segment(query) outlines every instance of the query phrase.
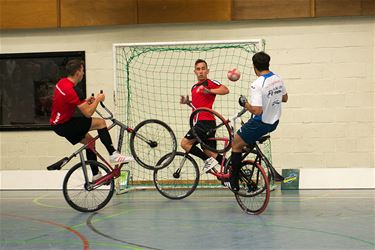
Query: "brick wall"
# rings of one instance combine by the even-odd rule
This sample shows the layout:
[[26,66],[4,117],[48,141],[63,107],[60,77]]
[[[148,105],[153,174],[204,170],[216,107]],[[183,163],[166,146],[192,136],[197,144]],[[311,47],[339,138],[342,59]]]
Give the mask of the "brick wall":
[[[266,40],[266,51],[271,54],[271,69],[284,78],[289,95],[289,101],[284,107],[282,119],[278,131],[272,135],[273,161],[278,168],[330,168],[334,167],[347,168],[374,168],[374,123],[374,76],[375,66],[374,61],[375,17],[344,17],[342,18],[329,18],[294,20],[254,21],[192,25],[167,24],[163,25],[121,26],[101,28],[83,28],[73,29],[28,31],[4,31],[0,37],[1,53],[76,50],[85,50],[87,66],[87,93],[96,92],[101,89],[108,93],[106,103],[112,108],[113,77],[112,64],[112,43],[174,41],[225,40],[262,38]],[[47,165],[74,151],[69,143],[52,132],[0,132],[1,170],[42,170]],[[105,152],[103,147],[98,147]]]

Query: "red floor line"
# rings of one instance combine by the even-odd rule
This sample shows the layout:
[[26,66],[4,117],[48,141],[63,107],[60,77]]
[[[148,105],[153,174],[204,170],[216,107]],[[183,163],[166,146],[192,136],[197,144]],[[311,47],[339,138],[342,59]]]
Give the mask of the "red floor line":
[[84,236],[80,233],[72,228],[68,227],[68,226],[51,221],[47,220],[42,220],[29,217],[16,215],[8,214],[1,214],[3,215],[11,217],[19,218],[21,219],[37,221],[42,223],[49,224],[63,228],[71,232],[79,237],[83,243],[83,249],[85,250],[89,250],[89,242],[85,236]]

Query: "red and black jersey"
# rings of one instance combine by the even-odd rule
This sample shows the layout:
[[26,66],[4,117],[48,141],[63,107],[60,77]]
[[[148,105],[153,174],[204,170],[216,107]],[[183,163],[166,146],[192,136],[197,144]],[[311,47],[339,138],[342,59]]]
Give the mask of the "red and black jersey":
[[[215,101],[216,94],[205,94],[203,91],[203,87],[209,89],[216,89],[220,87],[221,83],[217,81],[208,79],[205,80],[194,84],[191,90],[192,100],[192,105],[196,108],[204,107],[212,109],[214,101]],[[215,120],[215,118],[210,114],[201,112],[197,120]]]
[[74,83],[67,78],[63,78],[55,86],[53,99],[52,106],[52,110],[50,120],[50,124],[53,125],[62,124],[70,120],[74,113],[75,107],[85,102],[85,100],[81,101],[80,100],[74,88]]

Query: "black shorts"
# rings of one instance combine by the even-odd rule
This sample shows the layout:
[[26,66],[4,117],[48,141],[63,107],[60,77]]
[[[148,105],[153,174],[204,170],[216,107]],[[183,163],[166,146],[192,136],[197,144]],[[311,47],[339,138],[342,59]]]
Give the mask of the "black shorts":
[[89,131],[92,122],[92,118],[82,117],[73,117],[73,118],[64,124],[52,125],[52,130],[53,128],[54,132],[60,136],[65,137],[70,143],[74,145],[81,141]]
[[[214,120],[199,120],[195,125],[195,130],[198,135],[198,137],[202,139],[203,142],[212,148],[216,148],[217,143],[216,140],[206,140],[209,138],[213,138],[215,135],[216,131],[214,131],[211,133],[207,135],[206,132],[207,131],[216,127],[216,121]],[[195,139],[195,137],[192,132],[191,128],[185,136],[185,138],[186,138],[190,140]],[[195,142],[197,143],[193,145],[195,145],[199,142]]]

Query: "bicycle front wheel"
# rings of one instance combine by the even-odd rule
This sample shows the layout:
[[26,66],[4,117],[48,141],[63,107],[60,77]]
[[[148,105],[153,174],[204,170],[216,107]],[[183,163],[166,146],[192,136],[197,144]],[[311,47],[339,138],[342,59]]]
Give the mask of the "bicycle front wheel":
[[[193,134],[197,140],[205,149],[218,153],[223,153],[229,151],[231,147],[231,143],[233,138],[232,130],[229,125],[229,121],[217,112],[211,109],[205,108],[198,108],[192,112],[189,122],[190,126],[192,130]],[[215,127],[208,129],[203,127],[196,124],[200,117],[212,117],[215,119],[216,123]],[[211,142],[214,141],[214,143]]]
[[[104,207],[111,199],[113,195],[114,191],[114,179],[109,180],[108,182],[103,185],[99,187],[93,187],[91,183],[86,183],[85,178],[84,170],[82,166],[82,163],[78,163],[69,170],[64,179],[63,184],[63,191],[64,197],[68,204],[73,208],[81,212],[93,212],[98,210]],[[87,174],[88,180],[92,180],[92,174],[90,166],[97,166],[103,175],[109,173],[110,171],[106,166],[99,162],[95,161],[86,161],[85,163],[87,170]]]
[[[177,150],[177,143],[175,135],[172,129],[165,123],[159,120],[154,119],[150,119],[141,122],[136,126],[131,134],[130,141],[130,149],[133,156],[137,163],[143,167],[150,170],[160,169],[166,166],[173,161],[175,155]],[[168,158],[163,161],[158,163],[158,162],[164,155],[168,155]]]
[[[192,194],[195,190],[199,182],[199,169],[197,164],[191,156],[181,152],[177,152],[173,161],[173,162],[164,168],[155,170],[153,176],[153,180],[156,188],[160,194],[167,198],[176,200],[178,199],[182,199]],[[161,162],[170,157],[169,155],[165,155],[164,157],[160,159]]]
[[254,163],[250,161],[244,161],[242,166],[240,170],[240,178],[239,183],[240,189],[235,195],[237,202],[242,209],[244,211],[249,214],[256,215],[262,213],[266,208],[268,204],[270,196],[270,188],[267,176],[264,170],[258,163]]

